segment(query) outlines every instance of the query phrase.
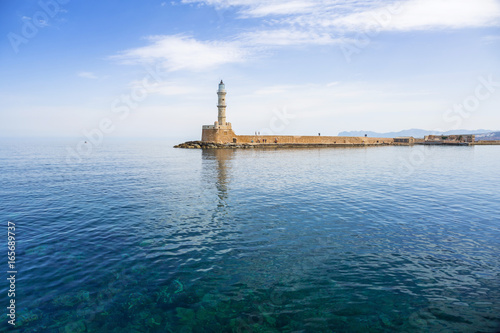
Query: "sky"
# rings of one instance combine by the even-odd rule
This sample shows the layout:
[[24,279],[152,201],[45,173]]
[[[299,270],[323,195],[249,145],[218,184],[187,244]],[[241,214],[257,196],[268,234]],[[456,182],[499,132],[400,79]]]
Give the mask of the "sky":
[[85,1],[67,0],[1,0],[0,5],[0,137],[86,137],[98,132],[111,137],[200,139],[202,125],[211,124],[217,119],[217,86],[221,79],[226,83],[227,117],[237,134],[261,133],[304,135],[336,135],[342,131],[362,130],[384,132],[415,128],[432,130],[475,129],[500,130],[500,0],[411,0],[391,1],[369,0],[128,0]]

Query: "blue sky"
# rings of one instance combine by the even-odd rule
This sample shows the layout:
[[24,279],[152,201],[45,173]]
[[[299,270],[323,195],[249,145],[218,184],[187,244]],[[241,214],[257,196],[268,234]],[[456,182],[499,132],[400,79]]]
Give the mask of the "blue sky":
[[97,129],[112,137],[173,137],[185,139],[199,139],[202,125],[216,121],[217,83],[223,78],[228,92],[227,117],[238,135],[259,131],[277,134],[334,135],[345,130],[394,131],[411,128],[435,130],[468,129],[500,129],[500,0],[414,0],[392,1],[366,0],[281,0],[85,1],[57,0],[23,1],[5,0],[0,3],[1,34],[0,53],[0,137],[78,137]]

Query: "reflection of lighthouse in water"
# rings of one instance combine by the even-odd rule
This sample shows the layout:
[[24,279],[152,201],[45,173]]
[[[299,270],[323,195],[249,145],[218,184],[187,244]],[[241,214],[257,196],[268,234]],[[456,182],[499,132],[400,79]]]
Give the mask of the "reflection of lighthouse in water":
[[235,152],[233,149],[202,149],[203,159],[207,166],[208,167],[204,170],[210,174],[203,177],[212,183],[214,179],[217,190],[219,199],[219,205],[226,205],[226,203],[229,181],[229,177],[228,173],[230,168],[230,163],[232,159]]

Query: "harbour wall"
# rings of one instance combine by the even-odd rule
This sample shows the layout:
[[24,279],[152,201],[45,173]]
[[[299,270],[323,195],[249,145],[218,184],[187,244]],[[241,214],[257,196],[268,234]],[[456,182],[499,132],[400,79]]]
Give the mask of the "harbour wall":
[[489,141],[485,140],[479,140],[481,141],[477,141],[473,144],[476,145],[500,145],[500,140],[493,140]]
[[248,144],[246,143],[261,144],[272,144],[276,143],[281,144],[296,144],[339,145],[390,145],[394,144],[394,138],[388,138],[357,137],[335,136],[303,136],[281,135],[236,135],[232,129],[204,129],[202,131],[202,142],[225,143]]

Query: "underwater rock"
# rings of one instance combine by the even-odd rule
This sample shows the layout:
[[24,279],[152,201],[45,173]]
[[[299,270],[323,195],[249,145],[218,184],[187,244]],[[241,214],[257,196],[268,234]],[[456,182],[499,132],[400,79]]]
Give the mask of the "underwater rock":
[[383,314],[382,314],[378,316],[383,325],[387,327],[394,327],[390,319],[387,315]]
[[68,324],[58,331],[60,331],[60,333],[81,333],[86,332],[86,327],[84,322],[82,321],[84,320],[78,320],[80,321],[73,322]]
[[95,317],[96,313],[96,309],[95,306],[85,306],[83,307],[77,307],[77,308],[75,312],[76,317],[81,318],[90,318]]
[[71,307],[77,304],[76,298],[70,295],[62,295],[55,298],[54,297],[53,303],[55,306],[62,307]]
[[436,317],[437,319],[449,322],[463,323],[472,324],[472,322],[471,322],[455,313],[453,313],[446,308],[430,307],[429,309],[430,313]]
[[139,265],[134,265],[131,270],[131,271],[134,275],[141,274],[145,273],[147,270],[147,266],[143,264],[137,264]]
[[129,295],[129,300],[127,303],[127,309],[130,310],[135,310],[134,308],[140,307],[144,305],[149,303],[150,301],[148,297],[138,292],[137,293],[133,293]]
[[16,325],[21,326],[37,320],[41,318],[41,311],[23,309],[17,314]]
[[76,296],[79,301],[82,302],[88,302],[90,298],[90,293],[87,291],[79,291]]
[[258,308],[260,313],[264,318],[267,323],[274,327],[276,324],[276,318],[275,318],[271,315],[272,313],[272,309],[266,308],[267,307],[263,305],[259,305]]
[[63,259],[63,260],[72,261],[81,261],[87,258],[84,253],[82,252],[67,251],[63,251],[58,253]]
[[46,245],[38,245],[40,246],[26,250],[25,254],[28,255],[37,255],[41,256],[46,254],[48,250],[48,246]]
[[137,318],[142,322],[146,322],[148,318],[150,318],[151,315],[149,311],[147,310],[142,310],[144,311],[140,311],[137,315]]
[[85,303],[89,301],[90,297],[90,293],[87,291],[81,291],[75,294],[70,293],[62,295],[55,297],[52,303],[56,306],[67,307],[72,307],[78,304]]
[[161,325],[162,321],[162,317],[158,314],[151,314],[146,320],[146,325],[151,328],[158,327]]
[[193,332],[191,327],[189,326],[183,325],[185,326],[181,326],[177,328],[176,329],[175,333],[191,333]]
[[249,329],[248,325],[246,323],[245,324],[241,318],[234,318],[230,320],[231,333],[232,332],[243,332],[250,331],[247,329]]
[[209,321],[212,317],[213,319],[213,314],[207,310],[207,309],[202,306],[196,312],[196,318],[200,321]]
[[409,316],[408,321],[409,325],[414,328],[424,329],[427,328],[428,324],[427,320],[421,317],[422,312],[416,312],[414,313],[413,313]]
[[217,303],[221,300],[215,295],[210,293],[206,293],[202,298],[202,302],[205,303],[212,305],[218,304]]
[[144,247],[152,245],[154,242],[154,240],[152,239],[148,239],[150,240],[145,240],[140,243],[139,242],[139,246]]
[[169,285],[160,289],[160,291],[155,293],[156,295],[156,302],[168,303],[169,304],[173,303],[174,299],[179,297],[176,296],[184,291],[184,287],[182,283],[178,280],[176,279]]
[[179,307],[177,308],[176,309],[177,317],[179,318],[181,322],[186,323],[193,323],[195,319],[196,315],[194,310],[186,308]]

